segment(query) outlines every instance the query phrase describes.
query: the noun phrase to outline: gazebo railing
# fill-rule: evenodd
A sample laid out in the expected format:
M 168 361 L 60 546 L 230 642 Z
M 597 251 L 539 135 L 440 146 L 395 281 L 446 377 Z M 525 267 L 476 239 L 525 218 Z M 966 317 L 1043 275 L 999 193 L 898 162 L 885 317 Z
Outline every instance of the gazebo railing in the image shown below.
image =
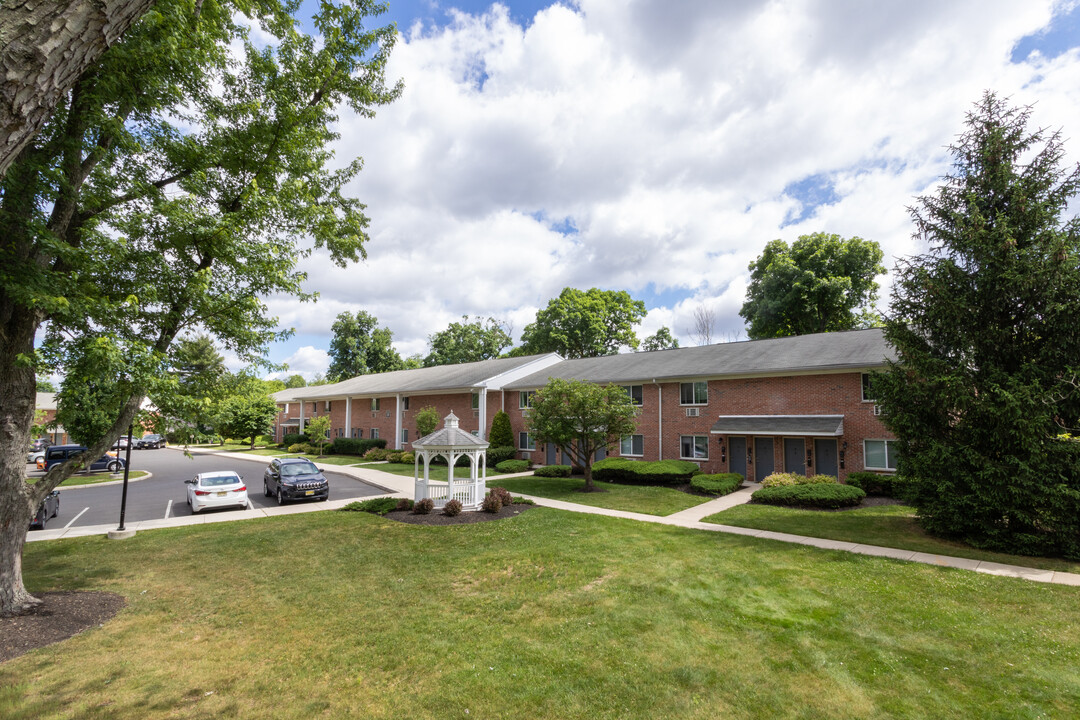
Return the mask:
M 454 483 L 453 499 L 457 499 L 464 508 L 475 508 L 481 504 L 485 490 L 485 483 L 481 481 L 474 484 L 470 479 L 466 481 Z M 427 497 L 432 499 L 436 508 L 442 508 L 451 498 L 448 493 L 448 485 L 444 483 L 429 483 L 425 484 L 419 480 L 416 484 L 416 498 Z

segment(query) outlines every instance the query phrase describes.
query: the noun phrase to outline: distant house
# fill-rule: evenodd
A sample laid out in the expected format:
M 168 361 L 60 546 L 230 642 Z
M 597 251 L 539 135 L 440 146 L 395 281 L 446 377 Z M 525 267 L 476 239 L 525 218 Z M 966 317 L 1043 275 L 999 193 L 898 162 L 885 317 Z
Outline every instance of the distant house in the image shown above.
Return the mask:
M 870 391 L 869 374 L 884 367 L 893 354 L 879 328 L 569 360 L 550 354 L 362 376 L 330 385 L 285 390 L 274 395 L 280 406 L 276 433 L 298 432 L 313 415 L 331 414 L 331 437 L 386 437 L 390 447 L 405 448 L 416 433 L 410 417 L 418 409 L 432 404 L 442 417 L 452 410 L 461 419 L 460 426 L 484 439 L 494 413 L 504 409 L 510 416 L 520 456 L 541 464 L 568 462 L 555 447 L 537 444 L 524 429 L 532 394 L 554 377 L 622 385 L 640 410 L 637 432 L 622 439 L 611 455 L 650 460 L 674 458 L 695 461 L 706 472 L 737 472 L 756 480 L 776 471 L 829 474 L 844 478 L 850 470 L 895 471 L 894 438 L 884 427 Z
M 35 407 L 35 424 L 42 425 L 46 428 L 46 432 L 42 433 L 40 437 L 47 437 L 52 444 L 66 444 L 70 442 L 67 432 L 62 426 L 56 425 L 57 406 L 55 393 L 45 392 L 37 392 Z M 44 413 L 44 419 L 39 418 L 36 413 Z

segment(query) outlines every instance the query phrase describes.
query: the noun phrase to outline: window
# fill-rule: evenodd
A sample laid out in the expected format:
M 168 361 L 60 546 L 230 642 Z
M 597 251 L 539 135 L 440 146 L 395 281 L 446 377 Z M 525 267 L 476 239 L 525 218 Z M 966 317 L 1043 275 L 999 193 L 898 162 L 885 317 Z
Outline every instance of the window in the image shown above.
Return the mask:
M 685 405 L 700 405 L 707 404 L 708 400 L 707 382 L 702 381 L 696 382 L 680 383 L 680 404 Z
M 401 433 L 401 442 L 404 443 L 408 443 L 408 429 L 406 428 L 402 428 Z
M 332 401 L 326 401 L 325 404 L 325 410 L 328 414 L 331 410 L 332 404 Z
M 472 404 L 471 406 L 473 410 L 479 409 L 479 393 L 472 393 L 471 400 Z
M 874 402 L 876 398 L 876 394 L 873 389 L 873 385 L 874 375 L 869 373 L 861 373 L 862 397 L 862 402 Z
M 363 433 L 362 428 L 354 428 L 353 431 L 353 438 L 361 438 L 363 437 Z
M 680 436 L 681 454 L 681 459 L 688 459 L 703 460 L 708 459 L 708 450 L 709 436 Z
M 535 441 L 531 434 L 526 432 L 519 432 L 519 449 L 525 451 L 534 451 L 536 447 Z
M 622 386 L 629 396 L 633 405 L 638 406 L 643 405 L 643 394 L 642 385 L 630 385 L 626 386 Z
M 535 391 L 519 391 L 519 409 L 526 409 L 532 407 L 533 396 L 535 395 Z
M 284 408 L 284 414 L 287 415 L 288 415 L 289 409 L 289 404 L 287 403 L 285 403 Z
M 622 436 L 620 443 L 620 456 L 643 456 L 643 435 L 639 434 Z
M 890 440 L 864 440 L 864 469 L 896 470 L 896 441 Z
M 380 410 L 381 404 L 381 398 L 371 398 L 371 410 L 374 412 Z
M 477 430 L 472 430 L 474 431 L 470 431 L 473 436 L 479 437 L 479 431 Z
M 372 428 L 370 434 L 370 438 L 373 439 L 378 439 L 379 437 L 379 432 L 378 428 Z
M 403 397 L 402 400 L 402 410 L 404 411 L 408 411 L 409 409 L 409 397 Z

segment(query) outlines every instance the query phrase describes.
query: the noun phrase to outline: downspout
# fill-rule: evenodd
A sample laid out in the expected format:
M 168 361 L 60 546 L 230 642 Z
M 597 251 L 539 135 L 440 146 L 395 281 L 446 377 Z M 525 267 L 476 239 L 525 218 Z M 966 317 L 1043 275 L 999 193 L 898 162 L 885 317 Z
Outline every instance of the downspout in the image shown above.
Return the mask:
M 662 386 L 660 386 L 654 377 L 652 383 L 658 388 L 658 460 L 663 460 L 663 439 L 662 416 Z

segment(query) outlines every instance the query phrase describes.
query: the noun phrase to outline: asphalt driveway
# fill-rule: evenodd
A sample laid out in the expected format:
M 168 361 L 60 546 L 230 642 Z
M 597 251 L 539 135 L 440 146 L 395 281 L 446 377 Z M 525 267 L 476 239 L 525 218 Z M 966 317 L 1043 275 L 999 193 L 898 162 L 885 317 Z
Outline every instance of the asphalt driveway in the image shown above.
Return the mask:
M 184 481 L 201 472 L 216 471 L 234 471 L 246 480 L 250 502 L 253 508 L 276 506 L 274 499 L 263 497 L 262 474 L 271 457 L 264 462 L 232 457 L 227 453 L 185 455 L 182 450 L 169 448 L 157 450 L 133 450 L 131 454 L 131 469 L 152 472 L 153 478 L 129 482 L 125 522 L 132 522 L 190 516 L 191 512 L 186 503 L 186 488 Z M 62 487 L 60 513 L 48 522 L 47 529 L 101 525 L 119 522 L 122 484 Z M 341 473 L 323 471 L 329 482 L 331 499 L 361 498 L 385 494 L 386 490 Z M 234 511 L 227 509 L 203 511 L 206 515 L 227 514 Z

